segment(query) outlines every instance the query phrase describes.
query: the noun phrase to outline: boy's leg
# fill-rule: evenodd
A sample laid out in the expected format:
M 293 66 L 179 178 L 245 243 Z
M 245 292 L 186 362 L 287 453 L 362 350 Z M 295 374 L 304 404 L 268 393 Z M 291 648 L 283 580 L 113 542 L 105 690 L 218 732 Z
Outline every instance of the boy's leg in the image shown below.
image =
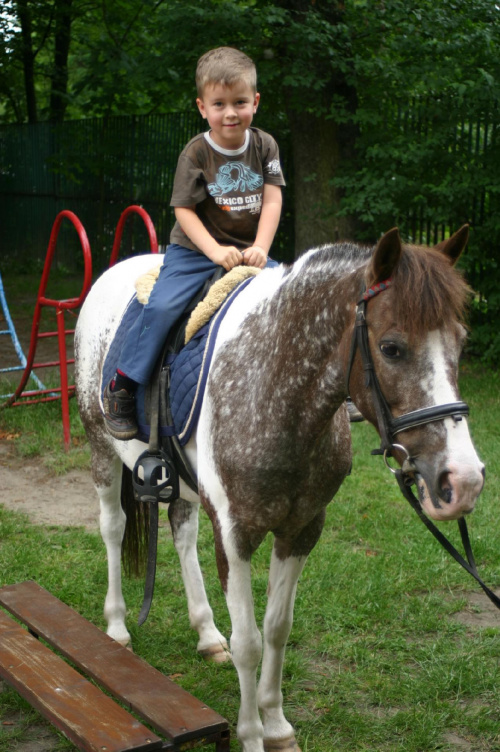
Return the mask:
M 117 370 L 128 378 L 128 383 L 147 384 L 170 328 L 182 314 L 191 300 L 218 267 L 204 255 L 177 245 L 170 245 L 158 278 L 151 292 L 149 300 L 129 330 L 119 358 Z M 104 395 L 105 417 L 108 430 L 115 438 L 131 439 L 137 433 L 137 426 L 135 415 L 135 398 L 132 388 L 113 391 L 107 384 Z
M 213 274 L 218 266 L 202 254 L 179 246 L 169 246 L 157 280 L 151 292 L 149 300 L 132 326 L 127 336 L 119 358 L 118 369 L 128 377 L 143 385 L 147 384 L 166 338 L 172 326 L 180 317 L 191 300 Z

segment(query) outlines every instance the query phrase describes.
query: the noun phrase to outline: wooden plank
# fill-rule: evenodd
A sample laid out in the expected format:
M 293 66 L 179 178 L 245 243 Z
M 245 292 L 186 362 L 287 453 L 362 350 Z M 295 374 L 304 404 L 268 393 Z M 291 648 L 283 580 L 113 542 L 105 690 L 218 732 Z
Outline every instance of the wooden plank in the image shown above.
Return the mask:
M 162 749 L 162 740 L 144 726 L 99 689 L 88 681 L 2 611 L 0 611 L 0 676 L 12 686 L 80 749 L 84 752 L 142 752 Z
M 0 588 L 0 604 L 22 621 L 35 633 L 40 636 L 114 696 L 152 725 L 157 731 L 178 745 L 188 741 L 227 732 L 228 724 L 226 720 L 129 650 L 123 647 L 35 582 L 30 581 Z

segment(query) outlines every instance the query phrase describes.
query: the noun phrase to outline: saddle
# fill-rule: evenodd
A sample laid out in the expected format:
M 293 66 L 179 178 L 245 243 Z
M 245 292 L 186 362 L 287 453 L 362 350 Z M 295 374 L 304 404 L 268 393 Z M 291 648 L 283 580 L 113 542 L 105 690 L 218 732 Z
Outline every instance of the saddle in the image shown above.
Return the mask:
M 149 437 L 149 448 L 139 458 L 133 473 L 135 497 L 139 501 L 172 501 L 178 498 L 178 475 L 182 478 L 191 489 L 197 492 L 197 480 L 183 449 L 197 423 L 218 328 L 232 299 L 242 288 L 241 283 L 250 281 L 260 270 L 250 267 L 239 266 L 226 274 L 221 267 L 193 299 L 184 313 L 171 330 L 155 367 L 151 382 L 145 390 L 144 399 L 138 399 L 138 417 L 140 436 Z M 147 302 L 148 296 L 156 275 L 150 272 L 136 282 L 138 301 L 143 304 Z M 167 475 L 172 483 L 167 483 Z

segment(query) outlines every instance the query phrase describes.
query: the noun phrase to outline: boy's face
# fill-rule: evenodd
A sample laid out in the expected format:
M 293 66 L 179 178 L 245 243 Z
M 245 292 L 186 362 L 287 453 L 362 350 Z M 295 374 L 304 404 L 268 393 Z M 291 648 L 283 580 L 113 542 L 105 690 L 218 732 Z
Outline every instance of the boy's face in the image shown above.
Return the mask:
M 220 84 L 207 85 L 203 92 L 203 97 L 196 100 L 200 113 L 209 123 L 211 130 L 211 137 L 217 145 L 225 149 L 234 150 L 240 148 L 244 143 L 246 130 L 251 124 L 259 102 L 260 94 L 255 92 L 251 86 L 242 80 L 232 86 L 224 86 Z

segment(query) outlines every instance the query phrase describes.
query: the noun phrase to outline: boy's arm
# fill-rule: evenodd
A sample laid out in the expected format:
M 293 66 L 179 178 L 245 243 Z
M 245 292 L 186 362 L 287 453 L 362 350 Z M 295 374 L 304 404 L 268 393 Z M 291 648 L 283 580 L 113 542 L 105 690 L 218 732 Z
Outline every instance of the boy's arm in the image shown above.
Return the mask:
M 234 267 L 243 263 L 243 257 L 241 251 L 234 246 L 221 246 L 212 236 L 205 227 L 199 218 L 194 207 L 175 207 L 174 211 L 176 217 L 183 231 L 198 248 L 212 261 L 216 264 L 223 266 L 228 272 Z
M 256 238 L 253 245 L 244 251 L 244 263 L 247 265 L 262 268 L 266 265 L 268 253 L 274 238 L 280 219 L 282 204 L 282 194 L 280 186 L 265 183 L 263 193 L 263 198 L 261 211 Z

